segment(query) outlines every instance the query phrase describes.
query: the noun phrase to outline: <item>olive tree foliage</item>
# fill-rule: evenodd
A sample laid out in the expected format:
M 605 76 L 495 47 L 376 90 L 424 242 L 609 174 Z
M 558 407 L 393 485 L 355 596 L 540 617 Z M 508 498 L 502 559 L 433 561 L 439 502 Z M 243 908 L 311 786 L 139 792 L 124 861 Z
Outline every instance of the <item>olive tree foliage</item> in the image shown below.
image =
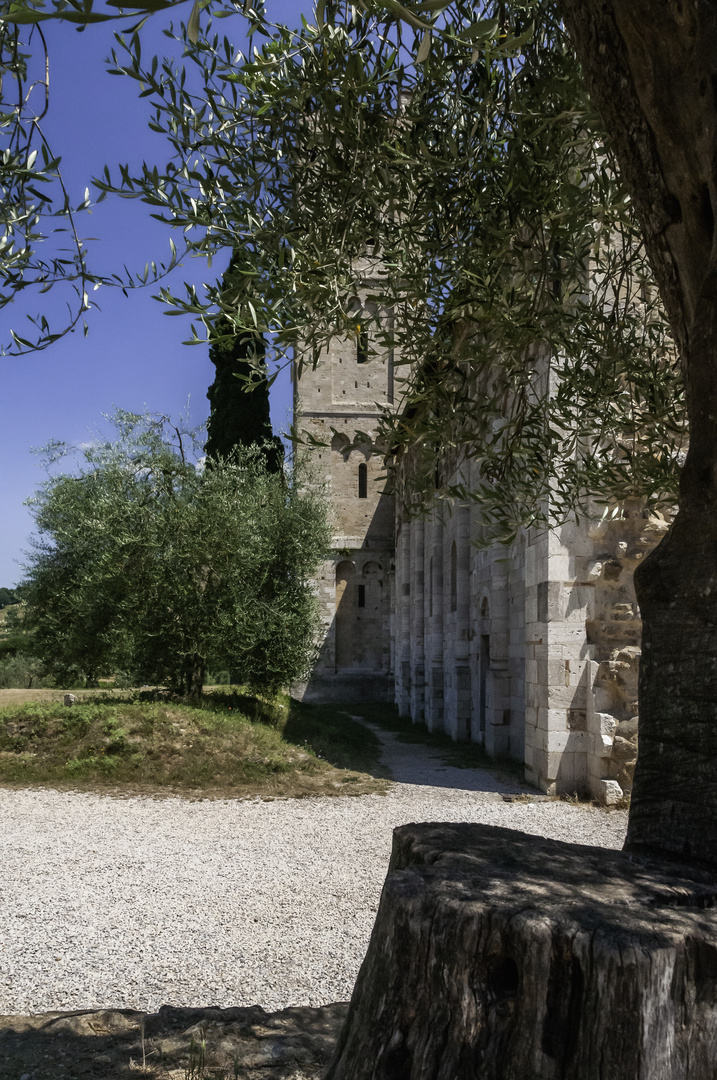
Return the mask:
M 31 688 L 51 684 L 52 680 L 47 678 L 42 662 L 34 655 L 32 636 L 27 630 L 24 623 L 25 606 L 18 598 L 6 606 L 0 619 L 0 689 L 13 688 Z M 0 590 L 0 598 L 4 591 L 14 596 L 15 590 Z
M 521 524 L 559 520 L 594 497 L 606 500 L 637 496 L 656 504 L 672 501 L 684 448 L 682 381 L 633 213 L 586 95 L 578 64 L 552 1 L 546 0 L 429 0 L 404 5 L 394 0 L 364 0 L 356 4 L 323 0 L 298 31 L 271 23 L 260 4 L 200 0 L 186 24 L 167 32 L 184 49 L 181 61 L 144 56 L 139 23 L 118 35 L 110 70 L 133 79 L 154 110 L 150 126 L 168 140 L 171 156 L 164 167 L 106 169 L 96 186 L 147 202 L 153 215 L 180 232 L 192 254 L 233 253 L 233 289 L 160 293 L 170 311 L 195 318 L 194 341 L 209 336 L 224 317 L 241 333 L 266 334 L 276 357 L 316 364 L 333 338 L 369 331 L 372 353 L 391 352 L 399 377 L 399 408 L 385 417 L 383 438 L 397 457 L 408 455 L 411 492 L 432 490 L 437 472 L 445 480 L 440 496 L 476 499 L 489 535 L 507 540 Z M 448 481 L 458 457 L 472 457 L 472 491 Z M 244 55 L 221 30 L 237 14 L 251 44 Z M 27 18 L 66 17 L 67 3 L 35 1 Z M 372 259 L 376 270 L 366 311 L 361 311 L 356 291 Z M 139 13 L 172 6 L 169 0 L 151 0 Z M 89 0 L 81 11 L 105 19 Z
M 34 631 L 34 650 L 61 681 L 81 673 L 89 680 L 122 669 L 140 682 L 165 683 L 177 691 L 199 695 L 207 668 L 236 670 L 248 687 L 274 691 L 304 673 L 313 658 L 316 627 L 316 604 L 309 580 L 329 543 L 323 499 L 315 485 L 302 483 L 300 463 L 289 480 L 267 470 L 261 447 L 243 448 L 204 470 L 196 436 L 165 418 L 118 412 L 114 419 L 119 437 L 114 441 L 94 444 L 79 452 L 79 466 L 50 478 L 32 500 L 38 533 L 26 567 L 27 626 Z M 49 447 L 52 460 L 65 453 L 65 447 Z
M 75 24 L 80 31 L 90 23 L 128 19 L 127 10 L 110 0 L 103 11 L 93 10 L 93 4 L 75 0 L 56 0 L 46 7 L 41 1 L 5 0 L 0 6 L 0 311 L 16 301 L 45 296 L 51 290 L 60 291 L 64 302 L 53 322 L 44 311 L 26 315 L 27 329 L 6 331 L 9 340 L 0 341 L 0 353 L 16 355 L 45 349 L 58 339 L 80 327 L 87 333 L 86 313 L 97 304 L 92 296 L 100 285 L 135 288 L 156 282 L 176 266 L 180 258 L 174 246 L 166 262 L 153 261 L 137 272 L 99 272 L 88 255 L 87 241 L 83 238 L 82 216 L 93 205 L 89 187 L 80 201 L 73 201 L 63 178 L 61 149 L 52 145 L 45 130 L 52 99 L 51 58 L 42 23 L 52 18 Z M 148 0 L 148 5 L 130 5 L 135 28 L 138 16 L 176 5 L 165 0 Z
M 606 500 L 638 496 L 656 505 L 673 501 L 685 437 L 680 373 L 633 212 L 585 93 L 578 63 L 552 3 L 536 0 L 400 4 L 367 1 L 359 4 L 323 3 L 298 32 L 257 19 L 248 56 L 215 30 L 233 4 L 206 3 L 194 42 L 183 31 L 184 63 L 145 61 L 138 35 L 119 38 L 112 69 L 136 80 L 155 107 L 151 126 L 166 137 L 174 153 L 163 170 L 106 172 L 98 186 L 142 199 L 167 224 L 199 236 L 194 249 L 207 255 L 232 247 L 234 279 L 231 297 L 216 287 L 206 304 L 189 288 L 183 296 L 163 288 L 164 302 L 210 328 L 219 311 L 240 331 L 270 334 L 279 359 L 295 351 L 303 363 L 317 364 L 332 339 L 369 331 L 372 354 L 391 352 L 399 379 L 399 407 L 384 417 L 383 439 L 396 457 L 408 455 L 411 492 L 433 490 L 438 463 L 445 498 L 472 498 L 480 505 L 487 536 L 509 539 L 522 524 L 560 520 L 595 497 Z M 458 459 L 473 458 L 472 489 L 448 482 Z M 364 311 L 357 290 L 368 271 L 372 283 Z

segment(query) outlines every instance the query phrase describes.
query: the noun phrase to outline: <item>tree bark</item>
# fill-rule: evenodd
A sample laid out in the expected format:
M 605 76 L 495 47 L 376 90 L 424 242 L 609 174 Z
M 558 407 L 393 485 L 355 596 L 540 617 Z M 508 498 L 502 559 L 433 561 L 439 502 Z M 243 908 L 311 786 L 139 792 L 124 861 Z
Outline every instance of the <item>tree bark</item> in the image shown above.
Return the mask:
M 717 930 L 715 865 L 717 861 L 717 248 L 717 5 L 711 0 L 558 0 L 636 210 L 661 296 L 672 325 L 686 383 L 690 447 L 681 482 L 679 514 L 668 536 L 640 568 L 636 582 L 643 623 L 643 653 L 640 677 L 640 748 L 627 833 L 627 855 L 550 842 L 480 826 L 414 825 L 396 831 L 392 859 L 374 931 L 327 1080 L 665 1080 L 714 1080 L 717 1058 Z
M 636 584 L 643 625 L 643 650 L 640 678 L 640 751 L 632 796 L 627 849 L 662 852 L 717 864 L 717 265 L 714 228 L 717 211 L 717 6 L 709 0 L 560 0 L 560 6 L 640 221 L 660 293 L 672 325 L 685 377 L 691 443 L 681 482 L 678 517 L 669 535 L 638 570 Z
M 717 910 L 717 881 L 713 874 L 601 849 L 561 843 L 482 825 L 422 824 L 395 829 L 392 857 L 371 941 L 326 1080 L 553 1080 L 714 1080 L 717 1057 Z
M 188 695 L 191 701 L 198 703 L 201 701 L 206 674 L 206 666 L 204 658 L 198 654 L 194 654 L 187 664 L 187 679 Z

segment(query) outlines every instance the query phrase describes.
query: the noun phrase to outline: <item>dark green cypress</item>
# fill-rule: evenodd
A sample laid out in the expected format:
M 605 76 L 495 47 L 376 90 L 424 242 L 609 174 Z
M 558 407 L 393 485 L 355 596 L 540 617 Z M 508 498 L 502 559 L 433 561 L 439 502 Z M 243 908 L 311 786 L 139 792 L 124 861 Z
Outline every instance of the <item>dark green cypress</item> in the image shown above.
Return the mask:
M 251 376 L 258 357 L 262 370 L 264 366 L 265 344 L 261 334 L 248 331 L 232 336 L 232 326 L 228 319 L 222 317 L 217 322 L 209 356 L 216 369 L 215 379 L 206 393 L 210 403 L 210 413 L 207 429 L 208 438 L 205 448 L 208 458 L 216 460 L 228 457 L 236 446 L 264 444 L 268 471 L 281 472 L 283 464 L 284 450 L 280 439 L 273 436 L 270 417 L 269 388 L 266 382 L 257 386 L 250 392 L 245 391 L 246 384 L 240 376 Z M 231 265 L 224 278 L 225 288 L 229 282 Z

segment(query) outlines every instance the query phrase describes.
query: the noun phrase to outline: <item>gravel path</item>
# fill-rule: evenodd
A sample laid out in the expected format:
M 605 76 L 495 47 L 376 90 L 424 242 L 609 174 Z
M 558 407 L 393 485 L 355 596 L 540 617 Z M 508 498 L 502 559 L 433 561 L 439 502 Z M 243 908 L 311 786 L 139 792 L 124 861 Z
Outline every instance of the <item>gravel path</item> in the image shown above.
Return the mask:
M 272 1011 L 291 1005 L 316 1005 L 348 999 L 368 942 L 389 857 L 392 827 L 412 821 L 473 821 L 517 828 L 533 834 L 609 847 L 621 846 L 627 815 L 551 801 L 505 802 L 501 793 L 520 792 L 523 785 L 499 782 L 486 771 L 449 768 L 429 757 L 424 747 L 401 744 L 380 732 L 385 741 L 384 762 L 399 781 L 384 795 L 296 800 L 188 801 L 180 799 L 124 798 L 46 790 L 0 790 L 0 1014 L 124 1007 L 152 1011 L 162 1004 L 206 1006 L 261 1005 Z

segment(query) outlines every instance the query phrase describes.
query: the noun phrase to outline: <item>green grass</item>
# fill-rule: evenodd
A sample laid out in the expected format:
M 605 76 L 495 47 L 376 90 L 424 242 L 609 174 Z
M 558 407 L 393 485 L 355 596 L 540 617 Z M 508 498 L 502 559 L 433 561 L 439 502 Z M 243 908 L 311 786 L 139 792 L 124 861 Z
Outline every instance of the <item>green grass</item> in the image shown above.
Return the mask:
M 317 757 L 339 768 L 357 770 L 374 773 L 380 768 L 381 743 L 377 736 L 361 723 L 351 719 L 352 708 L 341 705 L 304 704 L 283 693 L 271 698 L 263 698 L 235 691 L 225 691 L 221 688 L 214 688 L 207 696 L 207 707 L 237 708 L 253 720 L 273 727 L 280 732 L 285 741 L 295 746 L 310 748 Z
M 358 706 L 354 708 L 341 705 L 306 705 L 292 700 L 284 732 L 286 740 L 299 745 L 309 745 L 323 758 L 342 768 L 347 768 L 377 774 L 380 770 L 381 743 L 376 735 L 362 724 L 351 719 L 349 714 L 363 715 Z
M 380 744 L 367 729 L 335 710 L 315 709 L 281 698 L 266 701 L 240 694 L 210 693 L 199 708 L 167 700 L 148 700 L 152 695 L 128 695 L 126 700 L 98 696 L 79 698 L 71 708 L 50 700 L 0 708 L 0 783 L 17 785 L 40 784 L 78 788 L 110 788 L 128 791 L 185 792 L 240 797 L 253 795 L 280 796 L 361 793 L 385 789 L 385 783 L 369 774 L 379 760 Z

